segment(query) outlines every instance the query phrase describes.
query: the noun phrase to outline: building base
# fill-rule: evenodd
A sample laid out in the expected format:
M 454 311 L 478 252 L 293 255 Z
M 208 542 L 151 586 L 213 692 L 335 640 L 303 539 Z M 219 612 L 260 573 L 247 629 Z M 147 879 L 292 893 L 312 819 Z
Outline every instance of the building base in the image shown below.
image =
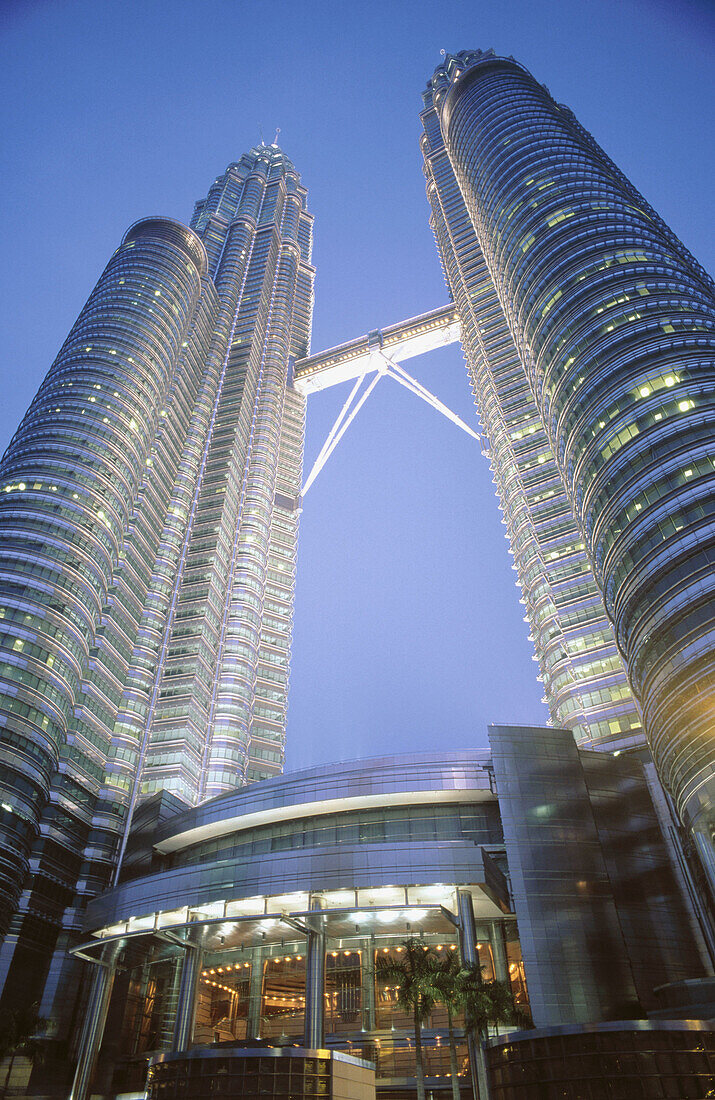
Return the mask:
M 582 1100 L 586 1095 L 592 1100 L 628 1100 L 673 1097 L 701 1100 L 714 1095 L 715 1085 L 715 1025 L 695 1020 L 619 1021 L 589 1025 L 558 1027 L 513 1033 L 490 1041 L 487 1045 L 492 1100 Z
M 225 1097 L 254 1097 L 263 1095 L 282 1100 L 316 1100 L 321 1096 L 329 1100 L 375 1100 L 375 1069 L 373 1063 L 339 1052 L 327 1050 L 311 1050 L 296 1046 L 284 1048 L 248 1047 L 197 1048 L 181 1054 L 168 1053 L 156 1056 L 150 1064 L 146 1094 L 147 1100 L 214 1100 L 219 1095 Z

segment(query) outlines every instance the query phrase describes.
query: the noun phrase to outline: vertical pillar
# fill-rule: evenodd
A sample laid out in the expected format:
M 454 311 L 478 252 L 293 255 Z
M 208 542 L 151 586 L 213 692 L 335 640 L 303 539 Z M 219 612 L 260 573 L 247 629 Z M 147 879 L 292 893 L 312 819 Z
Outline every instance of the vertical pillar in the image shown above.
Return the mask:
M 494 966 L 495 978 L 500 981 L 509 982 L 508 964 L 506 951 L 504 923 L 501 921 L 493 921 L 490 925 L 490 941 Z
M 192 930 L 186 945 L 179 986 L 172 1046 L 174 1051 L 181 1052 L 188 1050 L 192 1042 L 196 1009 L 197 992 L 202 960 L 202 952 L 196 940 L 196 932 Z
M 374 1031 L 376 1026 L 375 979 L 374 942 L 370 939 L 364 939 L 362 949 L 361 975 L 362 997 L 362 1007 L 363 1029 L 368 1032 Z
M 162 996 L 159 1033 L 159 1047 L 165 1049 L 173 1049 L 174 1041 L 176 1018 L 179 999 L 184 960 L 184 956 L 178 956 L 172 959 L 173 972 L 165 992 Z
M 139 1052 L 138 1048 L 140 1043 L 142 1024 L 142 1017 L 140 1013 L 136 1013 L 130 1041 L 129 1053 L 134 1054 Z M 141 975 L 139 985 L 139 1000 L 143 1003 L 146 998 L 150 969 L 148 962 L 145 958 L 141 968 Z
M 255 948 L 252 955 L 249 988 L 249 996 L 247 1016 L 247 1039 L 256 1039 L 260 1038 L 261 1011 L 264 962 L 264 951 L 260 948 Z
M 309 1049 L 321 1049 L 324 1044 L 324 997 L 325 975 L 325 939 L 324 920 L 319 914 L 308 918 L 309 926 L 306 971 L 305 1023 L 304 1046 Z M 325 905 L 324 898 L 311 895 L 310 908 L 319 912 Z
M 459 889 L 457 893 L 458 903 L 458 915 L 460 930 L 460 942 L 462 963 L 466 965 L 479 964 L 475 923 L 472 896 L 468 890 Z
M 87 1100 L 96 1062 L 103 1036 L 115 974 L 117 957 L 122 946 L 122 942 L 118 941 L 105 950 L 102 960 L 96 965 L 84 1018 L 77 1055 L 77 1067 L 68 1100 Z
M 479 965 L 475 921 L 471 891 L 459 889 L 457 893 L 460 934 L 460 947 L 462 963 L 467 966 Z M 467 1037 L 474 1100 L 489 1100 L 490 1094 L 485 1056 L 480 1036 L 470 1033 Z

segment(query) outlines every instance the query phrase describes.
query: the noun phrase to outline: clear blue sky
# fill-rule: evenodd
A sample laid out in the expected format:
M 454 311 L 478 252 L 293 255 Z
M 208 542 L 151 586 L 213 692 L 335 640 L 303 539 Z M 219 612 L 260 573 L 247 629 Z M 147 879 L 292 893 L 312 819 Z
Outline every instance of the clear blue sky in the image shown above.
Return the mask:
M 489 48 L 515 56 L 570 107 L 706 266 L 711 266 L 712 64 L 715 22 L 711 5 L 693 0 L 441 0 L 365 0 L 361 2 L 196 0 L 6 0 L 0 6 L 3 172 L 0 334 L 3 397 L 0 445 L 4 447 L 104 265 L 131 221 L 154 212 L 188 220 L 194 203 L 226 164 L 280 125 L 280 143 L 302 173 L 315 217 L 316 299 L 313 350 L 440 305 L 447 299 L 429 226 L 418 145 L 420 94 L 443 49 Z M 306 498 L 302 522 L 289 729 L 288 766 L 380 752 L 483 744 L 488 721 L 541 722 L 546 716 L 488 467 L 475 444 L 389 380 L 382 381 Z M 416 374 L 464 417 L 473 415 L 460 354 L 454 347 L 412 363 Z M 334 390 L 310 399 L 307 462 L 317 453 L 344 395 Z

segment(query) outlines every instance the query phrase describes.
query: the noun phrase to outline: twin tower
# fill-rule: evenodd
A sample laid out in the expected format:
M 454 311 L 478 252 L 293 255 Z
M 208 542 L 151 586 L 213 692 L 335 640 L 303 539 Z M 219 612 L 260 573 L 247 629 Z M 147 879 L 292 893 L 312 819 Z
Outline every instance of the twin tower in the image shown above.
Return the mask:
M 115 881 L 137 804 L 153 795 L 165 801 L 167 812 L 282 771 L 307 394 L 318 376 L 350 358 L 352 344 L 308 359 L 313 293 L 312 220 L 297 170 L 278 147 L 261 145 L 229 166 L 196 207 L 190 227 L 157 216 L 132 225 L 111 259 L 9 445 L 0 470 L 0 613 L 2 745 L 0 975 L 9 997 L 30 989 L 48 1015 L 61 993 L 70 947 L 80 941 L 85 903 Z M 413 335 L 458 325 L 553 722 L 572 729 L 579 744 L 612 752 L 647 746 L 715 889 L 715 628 L 714 287 L 708 275 L 568 110 L 513 59 L 470 50 L 444 59 L 424 92 L 422 147 L 431 219 L 452 305 L 407 324 Z

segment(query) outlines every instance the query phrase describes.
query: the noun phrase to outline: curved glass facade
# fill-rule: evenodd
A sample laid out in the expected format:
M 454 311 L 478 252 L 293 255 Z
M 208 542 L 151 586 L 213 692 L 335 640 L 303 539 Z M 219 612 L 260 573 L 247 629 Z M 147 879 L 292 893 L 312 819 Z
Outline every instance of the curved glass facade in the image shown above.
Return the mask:
M 434 97 L 447 152 L 501 308 L 524 369 L 570 505 L 582 536 L 633 687 L 642 705 L 647 735 L 661 778 L 675 798 L 683 820 L 697 831 L 712 829 L 714 769 L 715 605 L 713 598 L 713 462 L 709 452 L 715 414 L 713 398 L 715 323 L 713 284 L 689 253 L 567 110 L 513 60 L 475 53 L 456 56 Z
M 357 810 L 347 813 L 318 815 L 305 821 L 287 821 L 252 829 L 248 839 L 243 832 L 201 842 L 166 858 L 167 868 L 208 861 L 248 860 L 275 852 L 328 847 L 338 844 L 384 844 L 411 842 L 436 843 L 443 841 L 466 840 L 476 844 L 499 845 L 504 841 L 498 811 L 495 803 L 463 805 L 397 807 Z

